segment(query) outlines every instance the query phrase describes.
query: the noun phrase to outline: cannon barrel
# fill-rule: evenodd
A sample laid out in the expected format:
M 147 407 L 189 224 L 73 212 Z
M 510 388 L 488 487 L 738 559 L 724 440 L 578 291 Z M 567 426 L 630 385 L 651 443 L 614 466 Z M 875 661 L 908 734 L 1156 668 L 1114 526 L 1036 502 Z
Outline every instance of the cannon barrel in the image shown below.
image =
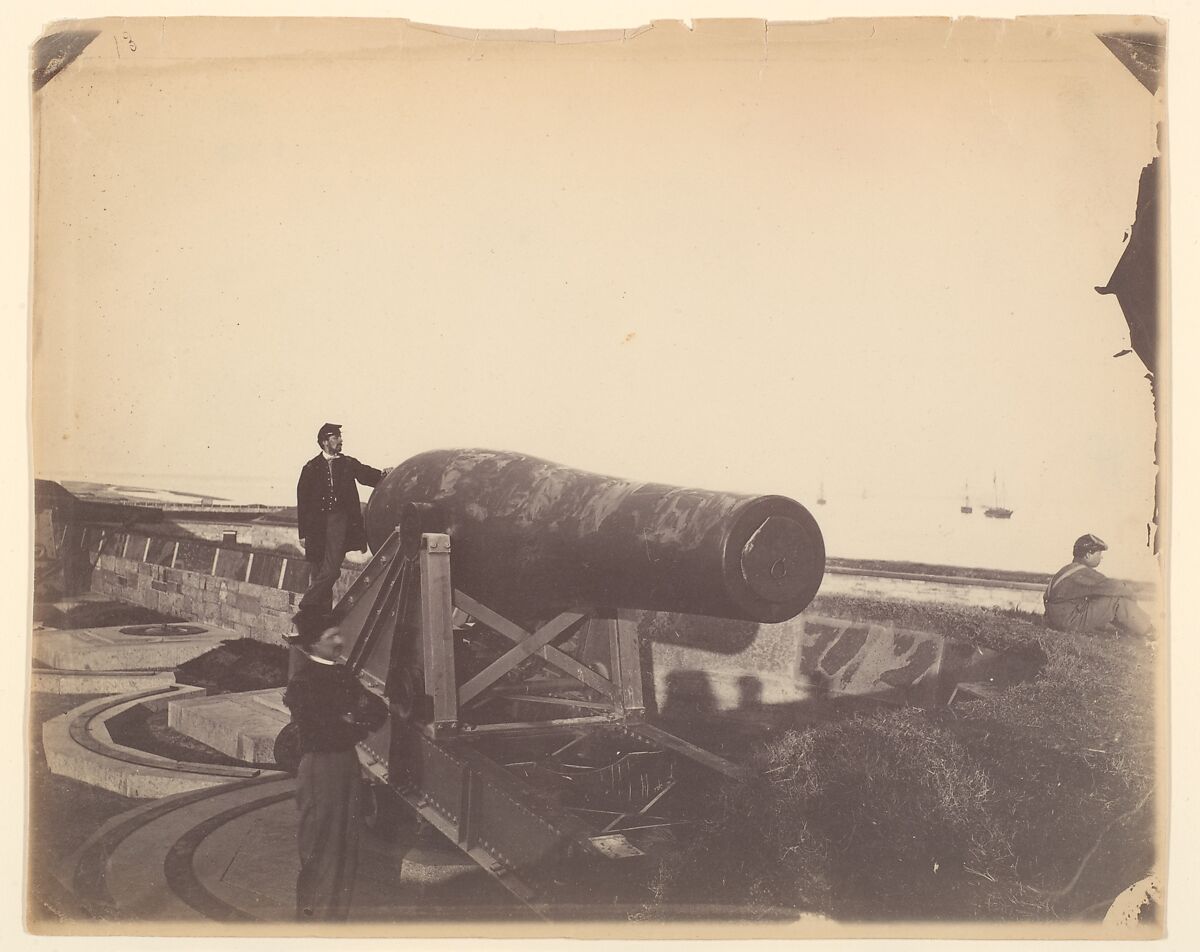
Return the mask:
M 744 495 L 638 482 L 589 473 L 518 453 L 473 449 L 437 450 L 414 456 L 392 470 L 374 490 L 364 513 L 371 550 L 377 550 L 398 525 L 411 523 L 414 509 L 424 510 L 424 529 L 448 532 L 452 540 L 451 564 L 455 587 L 482 602 L 519 618 L 545 618 L 562 610 L 635 609 L 678 612 L 774 623 L 794 617 L 813 600 L 824 574 L 824 541 L 815 519 L 799 502 L 779 495 Z

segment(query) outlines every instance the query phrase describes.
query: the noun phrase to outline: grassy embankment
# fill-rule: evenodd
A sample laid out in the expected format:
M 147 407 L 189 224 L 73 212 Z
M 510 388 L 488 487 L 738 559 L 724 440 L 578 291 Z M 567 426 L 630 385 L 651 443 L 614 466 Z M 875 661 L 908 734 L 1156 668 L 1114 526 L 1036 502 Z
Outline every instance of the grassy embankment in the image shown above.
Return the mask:
M 765 918 L 815 911 L 838 919 L 1007 920 L 1098 918 L 1119 891 L 1147 874 L 1154 860 L 1154 651 L 1113 636 L 1078 636 L 1047 630 L 1036 615 L 823 595 L 812 606 L 813 613 L 934 631 L 1002 651 L 1044 652 L 1047 660 L 1039 676 L 982 700 L 959 701 L 939 711 L 889 708 L 853 713 L 769 738 L 753 755 L 758 777 L 750 783 L 726 782 L 702 796 L 699 826 L 682 851 L 662 863 L 655 881 L 651 915 L 681 903 L 732 903 Z

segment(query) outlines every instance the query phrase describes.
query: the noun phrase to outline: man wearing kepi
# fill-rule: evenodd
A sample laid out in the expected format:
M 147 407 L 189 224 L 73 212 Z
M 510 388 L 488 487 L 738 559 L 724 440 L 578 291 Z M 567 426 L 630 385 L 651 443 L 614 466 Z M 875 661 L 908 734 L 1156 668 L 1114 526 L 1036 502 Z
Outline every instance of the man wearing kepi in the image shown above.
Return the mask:
M 388 714 L 386 703 L 368 692 L 349 669 L 337 662 L 344 645 L 336 621 L 331 614 L 311 610 L 297 614 L 295 644 L 307 658 L 290 680 L 282 700 L 290 710 L 298 732 L 301 757 L 297 772 L 296 801 L 299 812 L 298 838 L 300 870 L 297 882 L 297 917 L 303 920 L 323 919 L 344 920 L 348 918 L 358 861 L 361 779 L 356 743 L 384 724 Z
M 299 604 L 301 610 L 328 611 L 332 606 L 333 590 L 340 576 L 342 563 L 348 550 L 366 551 L 367 543 L 357 483 L 375 487 L 390 470 L 378 470 L 342 453 L 343 443 L 340 424 L 326 423 L 318 430 L 317 441 L 322 451 L 303 466 L 297 486 L 297 510 L 299 535 L 312 571 L 310 584 Z
M 1074 560 L 1055 573 L 1044 594 L 1045 615 L 1048 626 L 1057 630 L 1075 632 L 1097 632 L 1113 626 L 1124 634 L 1146 638 L 1152 631 L 1151 619 L 1137 604 L 1135 594 L 1127 583 L 1110 579 L 1096 570 L 1108 545 L 1093 534 L 1086 534 L 1075 541 L 1073 549 Z

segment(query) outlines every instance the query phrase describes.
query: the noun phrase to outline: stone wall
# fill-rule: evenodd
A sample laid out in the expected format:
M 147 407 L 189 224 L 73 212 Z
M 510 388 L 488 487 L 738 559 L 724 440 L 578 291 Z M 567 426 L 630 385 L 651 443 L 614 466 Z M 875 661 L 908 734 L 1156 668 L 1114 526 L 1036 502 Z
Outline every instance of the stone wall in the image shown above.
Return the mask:
M 225 545 L 203 539 L 188 539 L 95 527 L 69 526 L 63 543 L 87 556 L 77 561 L 87 577 L 75 585 L 187 620 L 227 628 L 245 637 L 272 642 L 291 629 L 291 618 L 311 577 L 307 561 L 272 551 Z M 334 593 L 335 603 L 357 576 L 362 566 L 346 564 Z
M 934 581 L 853 574 L 848 572 L 827 572 L 822 582 L 819 594 L 855 596 L 880 599 L 900 599 L 932 602 L 959 607 L 1015 609 L 1040 615 L 1043 611 L 1042 595 L 1044 586 L 1017 582 L 1001 584 L 988 580 Z

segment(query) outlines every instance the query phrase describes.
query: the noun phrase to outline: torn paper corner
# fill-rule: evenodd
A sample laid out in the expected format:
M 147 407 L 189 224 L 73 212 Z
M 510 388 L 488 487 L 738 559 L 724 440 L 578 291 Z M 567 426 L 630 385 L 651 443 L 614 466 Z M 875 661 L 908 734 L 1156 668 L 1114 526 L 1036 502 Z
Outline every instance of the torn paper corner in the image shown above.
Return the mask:
M 79 28 L 78 21 L 60 21 L 48 26 L 41 37 L 34 43 L 31 51 L 32 69 L 32 88 L 36 92 L 73 62 L 101 32 L 95 29 Z

